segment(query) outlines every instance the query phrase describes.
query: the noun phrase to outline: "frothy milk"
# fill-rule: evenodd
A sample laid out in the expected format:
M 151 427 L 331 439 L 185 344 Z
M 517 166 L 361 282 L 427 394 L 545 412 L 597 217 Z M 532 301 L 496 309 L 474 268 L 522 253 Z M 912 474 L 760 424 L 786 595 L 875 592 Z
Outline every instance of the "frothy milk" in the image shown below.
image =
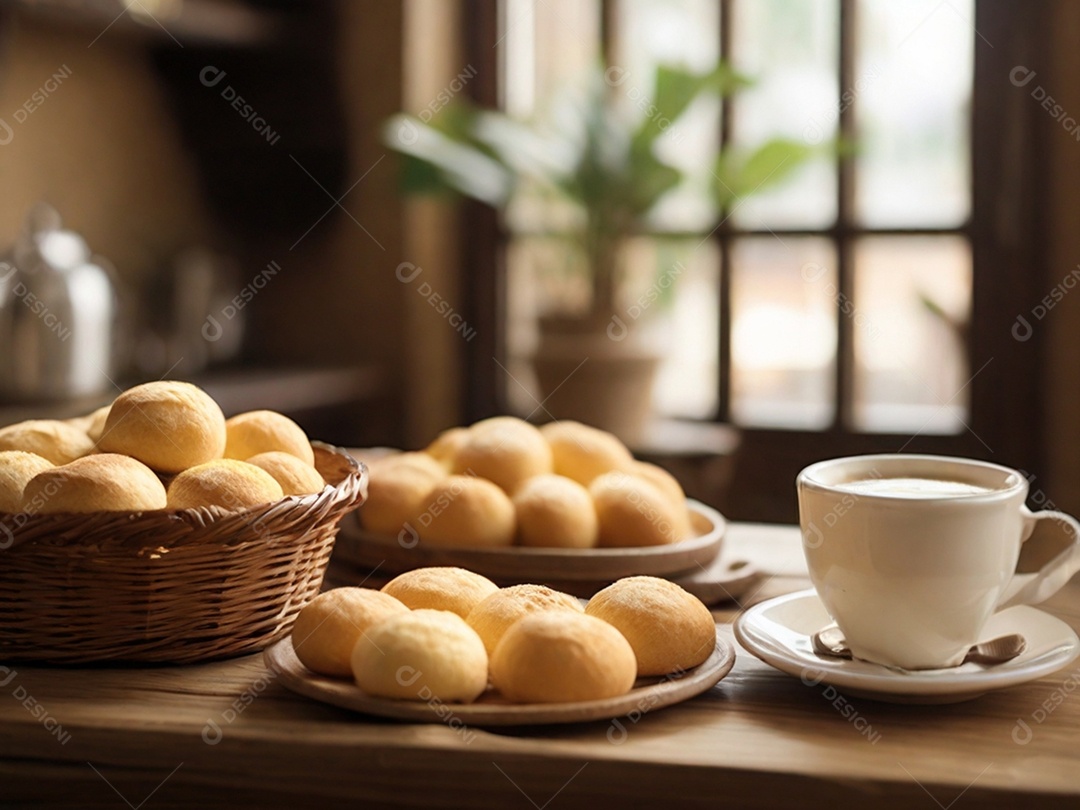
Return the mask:
M 989 488 L 963 482 L 951 480 L 907 477 L 875 478 L 849 481 L 837 484 L 836 488 L 860 495 L 874 495 L 915 499 L 965 496 L 991 492 Z

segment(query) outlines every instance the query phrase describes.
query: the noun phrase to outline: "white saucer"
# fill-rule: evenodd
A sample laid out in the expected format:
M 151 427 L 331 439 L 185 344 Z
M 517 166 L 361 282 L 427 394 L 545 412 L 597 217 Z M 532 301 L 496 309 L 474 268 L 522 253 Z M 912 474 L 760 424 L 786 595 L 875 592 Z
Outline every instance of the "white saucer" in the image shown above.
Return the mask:
M 760 659 L 782 671 L 799 678 L 808 686 L 831 685 L 849 694 L 888 702 L 911 703 L 948 703 L 973 699 L 989 691 L 1024 683 L 1050 674 L 1068 665 L 1080 655 L 1080 641 L 1073 629 L 1057 618 L 1030 606 L 1016 606 L 992 615 L 984 629 L 983 638 L 989 639 L 1010 633 L 1021 633 L 1027 641 L 1025 652 L 1009 662 L 988 666 L 970 663 L 947 669 L 904 671 L 857 660 L 848 660 L 818 656 L 812 649 L 810 636 L 832 621 L 815 592 L 807 590 L 778 597 L 756 605 L 739 616 L 734 625 L 735 635 L 741 645 Z

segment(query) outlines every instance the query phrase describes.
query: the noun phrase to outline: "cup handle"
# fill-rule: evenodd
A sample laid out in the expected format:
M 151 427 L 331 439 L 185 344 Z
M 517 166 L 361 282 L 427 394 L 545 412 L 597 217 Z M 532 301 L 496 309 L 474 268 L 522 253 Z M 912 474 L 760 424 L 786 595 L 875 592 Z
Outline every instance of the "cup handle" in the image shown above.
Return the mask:
M 1080 568 L 1080 522 L 1071 516 L 1057 511 L 1042 511 L 1033 513 L 1023 505 L 1021 511 L 1024 524 L 1024 538 L 1016 573 L 1008 584 L 998 606 L 998 610 L 1020 604 L 1037 604 L 1047 599 L 1063 587 Z

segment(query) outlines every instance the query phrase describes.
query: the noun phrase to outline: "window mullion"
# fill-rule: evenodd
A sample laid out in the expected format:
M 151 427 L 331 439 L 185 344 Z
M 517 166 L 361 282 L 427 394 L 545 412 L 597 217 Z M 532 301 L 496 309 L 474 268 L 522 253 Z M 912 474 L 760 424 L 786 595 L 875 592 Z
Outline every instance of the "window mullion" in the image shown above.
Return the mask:
M 838 157 L 837 210 L 837 221 L 835 234 L 837 263 L 837 291 L 835 313 L 837 320 L 836 410 L 834 428 L 843 431 L 852 425 L 855 365 L 853 320 L 843 314 L 854 301 L 853 237 L 854 162 L 850 156 L 842 154 Z M 855 85 L 856 35 L 856 0 L 840 0 L 838 73 L 839 137 L 846 143 L 853 143 L 856 135 L 854 104 L 843 104 L 844 90 Z
M 718 290 L 719 348 L 718 361 L 719 367 L 718 418 L 722 421 L 731 421 L 730 405 L 731 399 L 731 336 L 732 318 L 731 295 L 732 284 L 731 245 L 731 228 L 728 223 L 726 211 L 720 211 L 722 222 L 713 235 L 718 240 L 720 267 Z M 732 0 L 720 0 L 719 19 L 720 61 L 732 62 Z M 718 136 L 722 150 L 730 143 L 733 103 L 728 95 L 721 100 L 721 115 Z
M 614 66 L 619 58 L 625 58 L 625 54 L 619 52 L 617 16 L 619 9 L 617 8 L 618 0 L 600 0 L 600 54 L 601 60 L 605 67 Z

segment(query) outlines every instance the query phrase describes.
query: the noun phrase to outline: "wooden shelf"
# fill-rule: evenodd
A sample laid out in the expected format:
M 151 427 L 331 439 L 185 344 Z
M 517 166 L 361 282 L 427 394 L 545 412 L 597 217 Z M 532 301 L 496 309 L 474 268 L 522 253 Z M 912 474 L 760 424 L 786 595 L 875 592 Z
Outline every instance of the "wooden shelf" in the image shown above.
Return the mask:
M 317 369 L 298 369 L 294 368 L 217 370 L 196 376 L 190 381 L 203 388 L 217 401 L 227 415 L 255 409 L 269 408 L 288 414 L 320 409 L 340 407 L 372 399 L 384 393 L 381 370 L 373 366 Z M 0 426 L 35 418 L 67 418 L 87 413 L 111 401 L 113 394 L 103 397 L 52 403 L 0 406 Z
M 116 0 L 18 0 L 14 4 L 21 12 L 47 22 L 83 28 L 93 37 L 114 36 L 143 40 L 158 44 L 180 44 L 184 46 L 263 47 L 273 44 L 287 28 L 285 16 L 258 10 L 250 4 L 236 0 L 184 0 L 180 2 L 150 2 L 133 3 Z

